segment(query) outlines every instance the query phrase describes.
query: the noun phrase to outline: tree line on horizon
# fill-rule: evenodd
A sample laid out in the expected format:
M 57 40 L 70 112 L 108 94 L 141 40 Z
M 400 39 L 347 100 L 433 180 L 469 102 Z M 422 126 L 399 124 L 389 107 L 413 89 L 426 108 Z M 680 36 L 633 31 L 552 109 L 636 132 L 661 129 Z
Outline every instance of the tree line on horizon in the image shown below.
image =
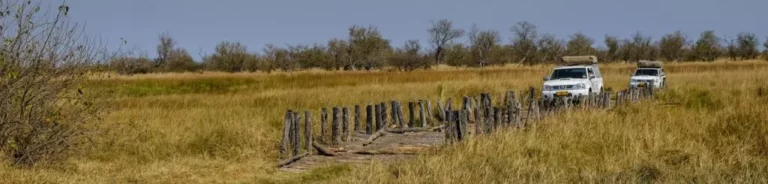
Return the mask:
M 176 41 L 167 33 L 160 34 L 156 58 L 150 58 L 145 54 L 126 53 L 115 56 L 105 66 L 122 74 L 131 74 L 157 72 L 181 72 L 205 70 L 230 72 L 279 71 L 291 71 L 316 68 L 331 70 L 371 70 L 389 67 L 402 71 L 412 71 L 420 68 L 428 69 L 436 65 L 443 65 L 469 67 L 483 67 L 496 65 L 513 64 L 533 65 L 558 62 L 559 58 L 566 55 L 596 55 L 601 62 L 634 62 L 640 60 L 658 60 L 670 62 L 697 61 L 713 61 L 719 58 L 725 58 L 731 60 L 754 60 L 762 57 L 768 61 L 768 49 L 761 52 L 759 38 L 753 33 L 741 32 L 734 38 L 717 36 L 715 32 L 710 30 L 702 32 L 696 40 L 679 31 L 667 34 L 657 40 L 638 31 L 629 38 L 621 38 L 609 35 L 602 38 L 605 46 L 594 47 L 596 40 L 580 32 L 569 35 L 567 39 L 558 39 L 555 35 L 547 33 L 540 34 L 535 24 L 525 21 L 517 23 L 510 28 L 512 35 L 511 42 L 503 43 L 499 31 L 482 29 L 474 25 L 467 31 L 454 27 L 452 21 L 444 19 L 431 22 L 431 26 L 426 30 L 429 34 L 428 47 L 422 46 L 418 40 L 409 40 L 398 46 L 393 46 L 388 39 L 384 38 L 376 26 L 353 25 L 348 30 L 348 37 L 344 39 L 334 38 L 323 44 L 277 46 L 269 43 L 259 52 L 248 52 L 245 45 L 239 42 L 221 42 L 217 45 L 213 54 L 202 56 L 202 61 L 196 62 L 186 49 L 175 47 Z M 460 42 L 456 40 L 465 36 L 468 42 Z M 762 46 L 768 48 L 768 37 Z

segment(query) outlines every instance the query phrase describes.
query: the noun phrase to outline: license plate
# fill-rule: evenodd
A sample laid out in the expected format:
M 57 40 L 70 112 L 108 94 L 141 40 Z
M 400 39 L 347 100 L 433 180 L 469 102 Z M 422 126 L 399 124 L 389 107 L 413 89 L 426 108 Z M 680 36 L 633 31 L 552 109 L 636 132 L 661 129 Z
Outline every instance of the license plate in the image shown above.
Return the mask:
M 637 85 L 640 87 L 645 87 L 646 85 L 646 83 L 641 83 Z
M 568 92 L 566 91 L 559 91 L 555 93 L 555 96 L 568 96 Z

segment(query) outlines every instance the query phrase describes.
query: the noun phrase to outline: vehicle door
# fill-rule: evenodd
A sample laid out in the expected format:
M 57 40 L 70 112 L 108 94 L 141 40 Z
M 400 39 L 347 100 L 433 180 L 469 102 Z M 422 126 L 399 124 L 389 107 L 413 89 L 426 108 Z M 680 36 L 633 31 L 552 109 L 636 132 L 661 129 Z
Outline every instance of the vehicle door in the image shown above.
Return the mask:
M 589 78 L 591 89 L 592 87 L 592 92 L 596 92 L 600 90 L 600 88 L 598 80 L 602 80 L 598 78 L 594 71 L 591 67 L 589 67 L 587 68 L 588 74 L 588 80 Z

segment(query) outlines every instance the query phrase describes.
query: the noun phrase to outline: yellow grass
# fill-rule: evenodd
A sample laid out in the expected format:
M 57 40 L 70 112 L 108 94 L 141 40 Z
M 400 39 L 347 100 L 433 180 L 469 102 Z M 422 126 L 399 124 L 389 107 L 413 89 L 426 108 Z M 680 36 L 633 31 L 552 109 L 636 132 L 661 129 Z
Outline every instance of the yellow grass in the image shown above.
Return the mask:
M 510 66 L 482 69 L 440 67 L 436 70 L 407 73 L 393 72 L 342 72 L 312 71 L 285 73 L 197 73 L 94 77 L 85 91 L 110 110 L 99 125 L 93 144 L 63 165 L 18 170 L 5 165 L 0 166 L 0 177 L 4 183 L 214 183 L 331 182 L 364 183 L 368 181 L 394 183 L 473 183 L 536 182 L 556 183 L 569 182 L 640 182 L 644 181 L 733 183 L 738 182 L 768 182 L 768 110 L 768 62 L 718 62 L 666 64 L 670 88 L 660 95 L 658 102 L 641 104 L 609 111 L 575 112 L 547 119 L 530 129 L 523 131 L 509 131 L 434 150 L 411 161 L 400 163 L 373 163 L 364 166 L 332 165 L 301 174 L 282 173 L 275 168 L 282 116 L 286 109 L 310 110 L 317 115 L 321 107 L 361 105 L 395 99 L 403 101 L 424 98 L 432 100 L 453 98 L 455 104 L 460 96 L 489 92 L 496 98 L 509 89 L 523 90 L 530 86 L 539 87 L 552 66 Z M 606 86 L 616 89 L 625 88 L 633 65 L 610 64 L 602 65 Z M 765 88 L 763 96 L 757 96 L 759 87 Z

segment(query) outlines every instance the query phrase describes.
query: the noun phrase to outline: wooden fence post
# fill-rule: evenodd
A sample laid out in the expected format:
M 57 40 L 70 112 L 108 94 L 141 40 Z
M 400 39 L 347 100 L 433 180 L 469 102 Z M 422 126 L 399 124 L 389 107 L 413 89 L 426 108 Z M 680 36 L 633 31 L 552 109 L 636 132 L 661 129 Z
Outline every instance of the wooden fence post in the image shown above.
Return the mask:
M 293 118 L 293 123 L 292 127 L 293 129 L 292 148 L 292 155 L 294 156 L 299 155 L 301 151 L 300 130 L 300 125 L 301 117 L 299 113 L 300 112 L 292 112 L 294 113 Z
M 286 158 L 290 157 L 287 152 L 288 148 L 289 148 L 290 140 L 291 133 L 292 119 L 293 114 L 291 110 L 287 110 L 284 121 L 283 135 L 282 137 L 280 151 L 280 156 Z
M 447 110 L 451 111 L 452 109 L 451 104 L 452 106 L 452 99 L 450 98 L 448 98 L 445 103 L 444 108 Z M 447 113 L 446 114 L 447 116 Z
M 425 109 L 425 105 L 423 100 L 419 100 L 418 102 L 419 108 L 419 122 L 420 127 L 425 127 L 427 126 L 426 122 Z
M 347 142 L 348 142 L 351 136 L 351 132 L 349 129 L 349 110 L 347 107 L 343 107 L 342 110 L 342 141 Z
M 475 126 L 475 130 L 474 134 L 477 135 L 479 135 L 483 133 L 483 125 L 482 112 L 477 104 L 474 109 Z
M 390 100 L 390 107 L 391 111 L 390 115 L 392 120 L 391 119 L 391 124 L 394 125 L 398 126 L 402 128 L 403 127 L 399 125 L 402 124 L 399 122 L 397 108 L 397 101 L 392 100 L 391 102 Z
M 397 107 L 398 121 L 400 125 L 401 128 L 407 128 L 408 126 L 406 122 L 404 120 L 404 115 L 403 115 L 401 102 L 398 101 L 397 103 L 396 101 Z
M 382 122 L 381 115 L 381 108 L 380 104 L 375 104 L 374 107 L 374 124 L 375 126 L 373 131 L 375 132 L 382 128 L 381 125 L 381 120 Z
M 354 108 L 355 113 L 354 116 L 354 133 L 358 133 L 358 132 L 362 131 L 361 128 L 361 109 L 360 105 L 355 105 Z
M 409 115 L 409 119 L 408 126 L 410 127 L 414 127 L 415 125 L 415 112 L 414 106 L 415 106 L 414 102 L 408 102 Z
M 607 108 L 606 109 L 610 108 L 611 100 L 610 101 L 611 96 L 611 92 L 609 91 L 605 91 L 607 92 L 602 92 L 604 93 L 603 100 L 603 108 Z
M 444 110 L 446 115 L 445 117 L 444 124 L 444 128 L 443 128 L 445 136 L 445 142 L 447 143 L 451 143 L 452 141 L 451 142 L 453 131 L 452 122 L 451 113 L 450 111 L 441 109 L 443 112 Z
M 327 112 L 327 108 L 322 108 L 321 111 L 320 123 L 321 129 L 319 140 L 321 142 L 327 144 L 326 137 L 328 136 L 326 135 L 327 129 L 326 131 L 328 115 Z
M 457 138 L 459 141 L 463 140 L 464 136 L 465 138 L 467 134 L 467 130 L 468 110 L 466 109 L 462 109 L 464 110 L 459 111 L 458 119 L 459 121 L 457 124 Z
M 439 99 L 437 102 L 437 112 L 438 112 L 437 114 L 440 121 L 443 122 L 446 120 L 445 110 L 442 106 L 442 103 Z
M 433 114 L 433 109 L 431 104 L 431 100 L 426 100 L 426 118 L 427 124 L 429 124 L 431 125 L 435 123 L 432 123 Z
M 311 112 L 309 111 L 305 111 L 305 132 L 304 130 L 305 144 L 306 150 L 311 153 L 313 149 L 312 148 L 312 133 Z
M 382 128 L 386 128 L 388 123 L 387 120 L 388 116 L 387 115 L 387 107 L 385 102 L 381 102 L 380 107 L 381 105 L 381 123 L 380 127 Z
M 371 105 L 366 105 L 366 134 L 371 135 L 373 132 L 373 110 Z
M 340 145 L 341 141 L 341 121 L 342 115 L 339 107 L 333 107 L 332 110 L 332 116 L 333 114 L 332 122 L 331 133 L 332 141 L 332 145 Z

